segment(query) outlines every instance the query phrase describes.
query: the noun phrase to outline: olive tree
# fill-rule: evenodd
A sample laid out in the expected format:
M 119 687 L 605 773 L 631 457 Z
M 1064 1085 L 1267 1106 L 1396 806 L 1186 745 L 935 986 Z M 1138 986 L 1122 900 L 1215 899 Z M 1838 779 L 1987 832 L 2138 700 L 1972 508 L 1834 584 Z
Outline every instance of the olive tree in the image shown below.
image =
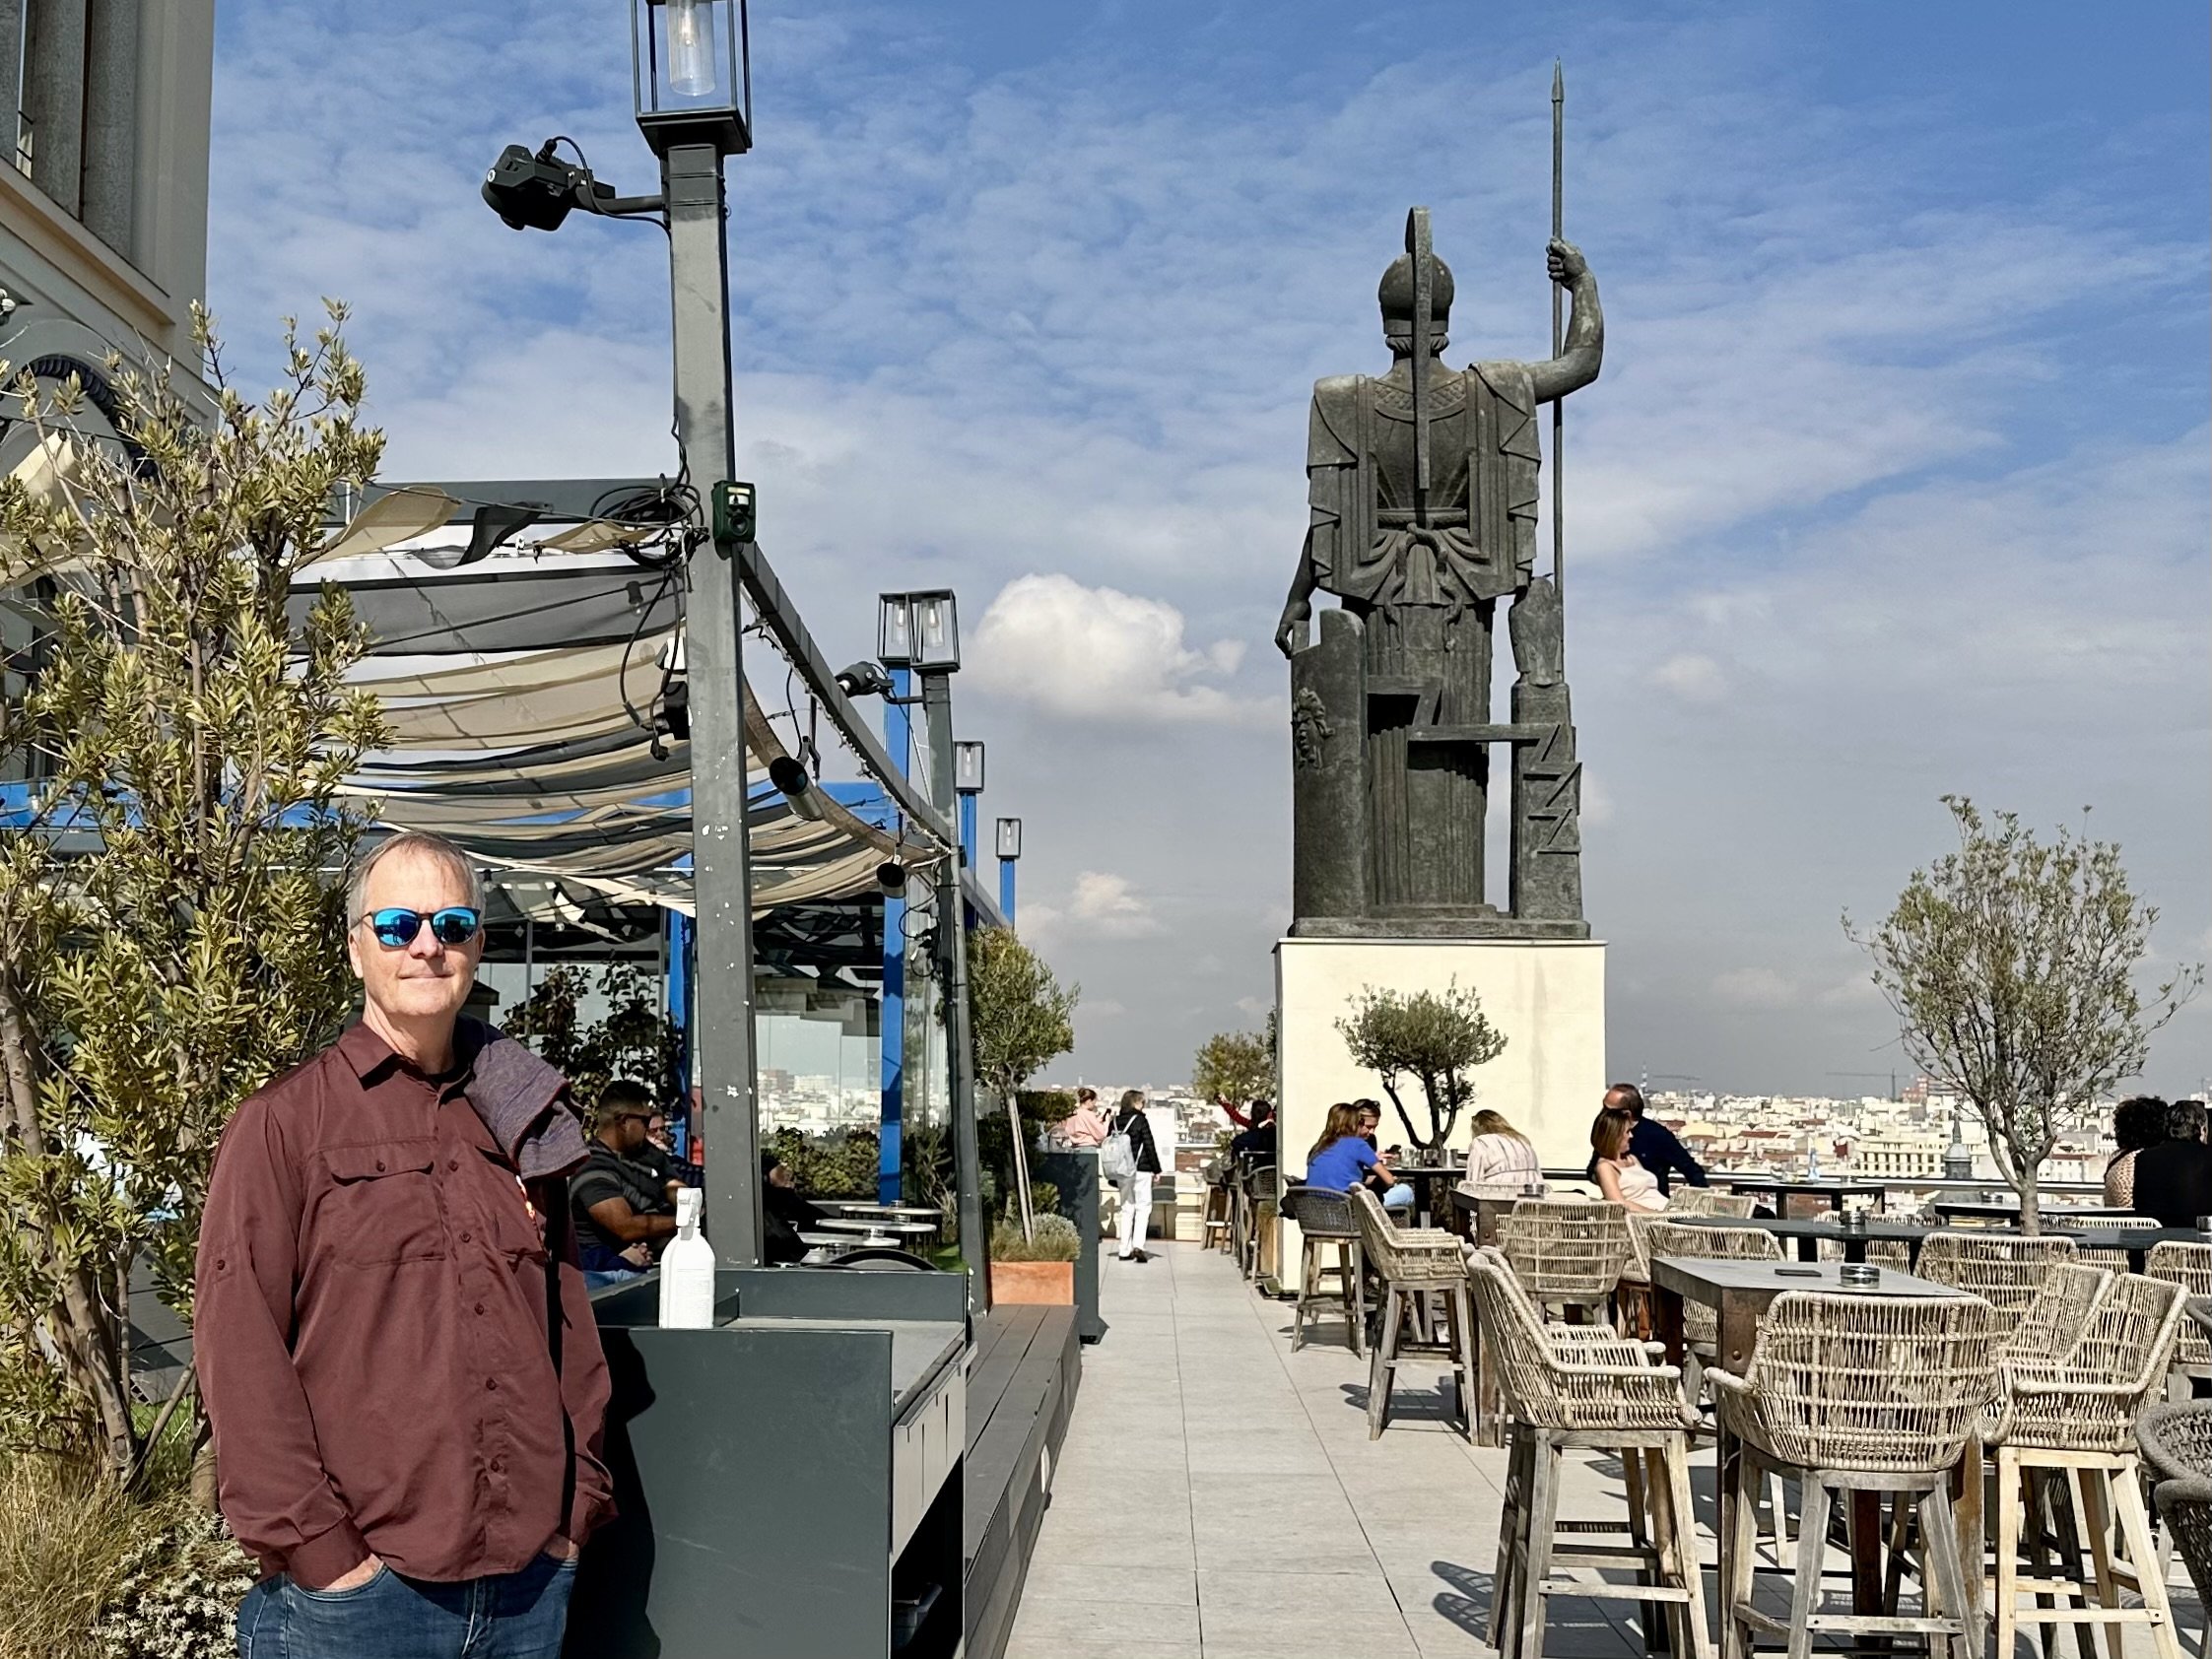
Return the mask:
M 1074 1048 L 1072 1016 L 1080 995 L 1080 986 L 1060 986 L 1051 968 L 1009 928 L 987 928 L 975 933 L 969 951 L 969 994 L 976 1078 L 1000 1097 L 1007 1119 L 1020 1219 L 1025 1241 L 1033 1236 L 1034 1227 L 1025 1142 L 1018 1100 L 1019 1092 L 1043 1065 Z
M 1274 1090 L 1275 1050 L 1272 1029 L 1265 1033 L 1222 1032 L 1209 1037 L 1194 1057 L 1191 1087 L 1193 1094 L 1218 1105 L 1238 1105 L 1270 1095 Z
M 2098 1099 L 2146 1064 L 2149 1040 L 2201 986 L 2202 965 L 2180 966 L 2146 992 L 2138 977 L 2158 912 L 2133 893 L 2116 846 L 2061 828 L 2047 843 L 2006 811 L 1985 815 L 1966 798 L 1945 796 L 1961 845 L 1910 876 L 1889 917 L 1868 933 L 1843 918 L 1846 935 L 1871 955 L 1875 983 L 1898 1016 L 1904 1048 L 1916 1066 L 1963 1099 L 1983 1125 L 1999 1171 L 2019 1195 L 2024 1230 L 2039 1230 L 2038 1173 L 2062 1135 L 2087 1124 Z
M 1486 1020 L 1477 991 L 1459 987 L 1455 979 L 1441 992 L 1405 993 L 1369 986 L 1354 1001 L 1349 1015 L 1335 1022 L 1356 1063 L 1377 1075 L 1414 1147 L 1425 1151 L 1441 1147 L 1448 1140 L 1472 1090 L 1471 1071 L 1502 1054 L 1508 1039 Z M 1407 1077 L 1419 1083 L 1427 1110 L 1427 1134 L 1417 1127 L 1398 1089 Z
M 302 617 L 290 606 L 293 577 L 327 545 L 325 513 L 335 491 L 370 481 L 382 436 L 359 422 L 366 385 L 332 305 L 329 325 L 304 344 L 287 324 L 283 383 L 257 403 L 230 386 L 205 314 L 194 317 L 216 401 L 212 412 L 189 409 L 165 365 L 108 363 L 99 415 L 75 376 L 53 392 L 0 370 L 8 408 L 51 463 L 35 488 L 17 475 L 0 482 L 0 591 L 37 621 L 24 695 L 0 710 L 0 770 L 31 778 L 0 830 L 0 1417 L 17 1442 L 87 1451 L 109 1476 L 127 1478 L 168 1419 L 143 1431 L 131 1412 L 128 1294 L 135 1264 L 148 1259 L 161 1294 L 188 1321 L 193 1260 L 216 1141 L 239 1099 L 334 1037 L 351 1006 L 341 881 L 362 826 L 335 791 L 383 730 L 376 700 L 345 680 L 365 646 L 343 595 L 328 589 Z

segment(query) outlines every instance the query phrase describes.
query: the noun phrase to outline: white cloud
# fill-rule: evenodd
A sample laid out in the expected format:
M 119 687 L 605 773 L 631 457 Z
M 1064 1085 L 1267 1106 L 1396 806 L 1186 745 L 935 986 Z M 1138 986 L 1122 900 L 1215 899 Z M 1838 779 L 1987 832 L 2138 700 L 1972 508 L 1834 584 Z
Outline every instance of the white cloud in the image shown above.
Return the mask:
M 1087 869 L 1077 874 L 1064 902 L 1025 902 L 1018 913 L 1022 931 L 1033 944 L 1059 944 L 1087 940 L 1127 941 L 1156 936 L 1165 930 L 1150 901 L 1126 875 Z
M 1681 653 L 1667 658 L 1652 671 L 1651 678 L 1654 684 L 1691 703 L 1709 704 L 1719 702 L 1727 693 L 1727 681 L 1720 665 L 1709 656 L 1692 653 Z
M 1797 988 L 1787 977 L 1771 967 L 1753 966 L 1720 972 L 1712 981 L 1712 995 L 1726 1006 L 1749 1009 L 1775 1009 L 1792 1006 L 1800 1000 Z
M 1105 587 L 1088 587 L 1066 574 L 1030 574 L 1016 578 L 998 593 L 977 628 L 969 658 L 975 683 L 1059 718 L 1115 722 L 1203 721 L 1254 722 L 1271 718 L 1272 706 L 1262 699 L 1235 697 L 1210 681 L 1234 673 L 1243 649 L 1238 641 L 1223 640 L 1202 651 L 1184 643 L 1185 618 L 1173 604 Z

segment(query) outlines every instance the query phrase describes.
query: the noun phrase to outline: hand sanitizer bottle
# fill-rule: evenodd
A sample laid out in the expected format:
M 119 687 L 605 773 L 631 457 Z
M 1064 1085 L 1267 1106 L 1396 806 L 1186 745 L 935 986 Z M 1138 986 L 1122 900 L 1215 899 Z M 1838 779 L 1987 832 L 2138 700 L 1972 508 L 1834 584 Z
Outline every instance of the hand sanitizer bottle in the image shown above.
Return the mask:
M 665 1328 L 707 1328 L 712 1325 L 715 1296 L 715 1257 L 710 1243 L 699 1232 L 703 1193 L 697 1188 L 685 1188 L 677 1194 L 678 1232 L 665 1249 L 660 1262 L 660 1294 L 659 1324 Z

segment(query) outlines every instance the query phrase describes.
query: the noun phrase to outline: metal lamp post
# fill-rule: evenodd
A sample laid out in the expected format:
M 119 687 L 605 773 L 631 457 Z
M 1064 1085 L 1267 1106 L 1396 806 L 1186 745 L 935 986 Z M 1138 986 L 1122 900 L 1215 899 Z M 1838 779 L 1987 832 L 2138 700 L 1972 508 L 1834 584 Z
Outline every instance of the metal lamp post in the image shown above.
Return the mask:
M 1016 817 L 997 819 L 995 827 L 996 853 L 999 863 L 1000 889 L 1000 906 L 1010 928 L 1016 924 L 1016 867 L 1021 856 L 1023 821 Z
M 985 787 L 985 745 L 978 741 L 964 741 L 955 743 L 954 774 L 960 810 L 959 831 L 964 861 L 968 867 L 972 868 L 978 863 L 977 824 L 977 799 Z
M 973 836 L 961 813 L 957 759 L 950 712 L 950 677 L 962 666 L 956 599 L 949 589 L 882 595 L 879 602 L 879 657 L 895 679 L 895 696 L 903 696 L 905 675 L 918 677 L 925 727 L 930 802 L 948 823 L 963 823 L 961 855 L 944 859 L 937 870 L 935 900 L 936 973 L 944 990 L 947 1085 L 959 1194 L 961 1247 L 969 1273 L 971 1308 L 980 1313 L 988 1306 L 988 1259 L 981 1208 L 972 1042 L 968 1003 L 966 931 L 961 880 Z M 910 1020 L 905 1040 L 911 1050 L 918 1035 Z M 909 985 L 905 1007 L 916 1007 Z
M 691 559 L 688 649 L 698 973 L 696 1038 L 705 1145 L 708 1213 L 723 1260 L 750 1267 L 763 1261 L 756 1086 L 754 984 L 739 599 L 734 545 L 716 538 Z M 684 475 L 704 499 L 734 476 L 723 158 L 751 149 L 747 25 L 743 0 L 632 0 L 635 118 L 660 163 L 671 258 L 675 415 Z

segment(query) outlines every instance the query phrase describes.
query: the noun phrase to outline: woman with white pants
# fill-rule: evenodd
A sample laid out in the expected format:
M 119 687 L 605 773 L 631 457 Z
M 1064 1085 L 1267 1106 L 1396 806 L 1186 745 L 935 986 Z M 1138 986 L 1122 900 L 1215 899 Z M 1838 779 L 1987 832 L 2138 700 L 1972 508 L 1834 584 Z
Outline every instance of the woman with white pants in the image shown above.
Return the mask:
M 1142 1263 L 1151 1259 L 1144 1248 L 1153 1199 L 1154 1178 L 1162 1170 L 1156 1144 L 1144 1109 L 1145 1097 L 1140 1091 L 1130 1090 L 1122 1095 L 1111 1126 L 1114 1133 L 1127 1134 L 1136 1169 L 1118 1183 L 1120 1201 L 1117 1221 L 1118 1258 Z

